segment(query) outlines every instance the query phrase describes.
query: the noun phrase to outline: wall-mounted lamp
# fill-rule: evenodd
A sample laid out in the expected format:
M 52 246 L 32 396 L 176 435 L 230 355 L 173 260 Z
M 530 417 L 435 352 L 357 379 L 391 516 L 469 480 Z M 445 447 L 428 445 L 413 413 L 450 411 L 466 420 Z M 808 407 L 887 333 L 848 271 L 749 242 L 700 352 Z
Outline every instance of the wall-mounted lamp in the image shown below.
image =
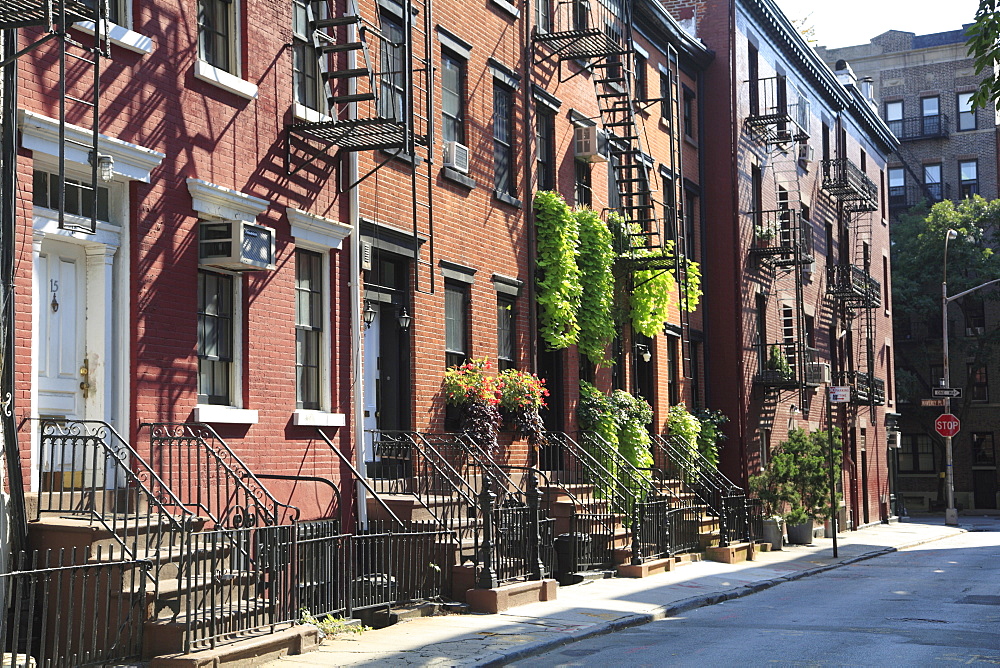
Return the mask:
M 112 156 L 103 154 L 96 153 L 96 164 L 100 180 L 104 182 L 109 182 L 113 180 L 114 176 L 114 160 Z M 91 151 L 88 157 L 90 164 L 94 165 L 95 157 L 95 152 Z
M 401 311 L 398 317 L 398 323 L 401 330 L 407 332 L 412 322 L 412 316 L 410 316 L 404 306 Z
M 792 415 L 796 415 L 801 413 L 801 410 L 797 405 L 793 404 L 790 407 L 790 412 Z
M 651 352 L 647 344 L 636 344 L 636 352 L 641 355 L 643 361 L 647 363 L 651 361 Z
M 366 329 L 370 328 L 374 321 L 376 317 L 377 313 L 370 302 L 366 300 L 365 304 L 365 308 L 362 313 L 365 326 Z

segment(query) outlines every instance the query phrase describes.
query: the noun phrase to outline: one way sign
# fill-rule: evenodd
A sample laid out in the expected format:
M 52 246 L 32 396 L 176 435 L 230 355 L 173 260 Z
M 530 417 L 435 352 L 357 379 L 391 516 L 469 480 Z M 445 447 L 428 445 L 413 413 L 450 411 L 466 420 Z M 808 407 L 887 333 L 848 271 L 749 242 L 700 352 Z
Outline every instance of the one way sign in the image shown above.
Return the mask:
M 952 398 L 957 399 L 962 398 L 962 388 L 932 388 L 932 397 L 939 398 Z

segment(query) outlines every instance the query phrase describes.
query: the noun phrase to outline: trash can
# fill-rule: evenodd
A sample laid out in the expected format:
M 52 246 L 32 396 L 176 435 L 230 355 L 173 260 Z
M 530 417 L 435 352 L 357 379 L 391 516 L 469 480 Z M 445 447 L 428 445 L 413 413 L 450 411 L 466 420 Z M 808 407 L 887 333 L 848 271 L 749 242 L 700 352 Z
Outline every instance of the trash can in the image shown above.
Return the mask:
M 555 576 L 560 585 L 574 584 L 583 580 L 578 573 L 581 569 L 581 565 L 588 568 L 592 561 L 592 538 L 589 534 L 581 533 L 565 533 L 556 537 L 554 543 L 556 558 Z

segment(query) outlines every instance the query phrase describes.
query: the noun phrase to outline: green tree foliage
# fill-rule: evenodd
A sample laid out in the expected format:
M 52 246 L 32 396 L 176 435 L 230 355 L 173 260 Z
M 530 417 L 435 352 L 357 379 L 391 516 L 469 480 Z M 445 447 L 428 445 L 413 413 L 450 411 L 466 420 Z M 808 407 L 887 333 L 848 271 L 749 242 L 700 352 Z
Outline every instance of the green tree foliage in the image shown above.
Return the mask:
M 973 24 L 967 31 L 969 54 L 975 61 L 977 76 L 983 77 L 976 92 L 971 101 L 975 107 L 986 109 L 994 106 L 1000 111 L 1000 47 L 1000 12 L 998 0 L 980 0 Z
M 702 422 L 687 410 L 685 403 L 682 402 L 671 406 L 668 410 L 666 429 L 669 436 L 674 437 L 682 441 L 690 452 L 692 460 L 697 460 L 698 446 L 698 441 L 702 428 Z
M 717 469 L 719 462 L 718 444 L 727 437 L 722 433 L 721 426 L 730 420 L 720 410 L 706 409 L 696 411 L 695 415 L 701 424 L 701 428 L 697 438 L 697 444 L 699 452 L 711 466 Z
M 781 442 L 772 454 L 766 468 L 758 475 L 751 478 L 750 487 L 764 503 L 767 511 L 771 514 L 781 513 L 789 525 L 801 524 L 810 520 L 821 520 L 830 517 L 830 506 L 829 437 L 825 430 L 809 432 L 797 428 L 789 433 L 788 440 Z M 841 437 L 839 429 L 833 429 L 833 446 L 836 453 L 841 447 Z M 840 480 L 840 467 L 835 456 L 834 479 Z
M 579 254 L 578 259 L 582 288 L 578 317 L 579 331 L 578 344 L 580 353 L 597 366 L 607 363 L 606 351 L 614 335 L 615 327 L 613 308 L 615 279 L 613 269 L 615 258 L 611 232 L 606 224 L 594 210 L 583 208 L 574 212 L 579 230 Z
M 618 450 L 624 459 L 640 470 L 647 469 L 653 465 L 653 459 L 650 449 L 651 440 L 647 427 L 651 423 L 653 415 L 652 408 L 643 398 L 633 396 L 623 390 L 615 390 L 610 397 L 615 413 L 618 430 Z M 648 476 L 648 471 L 643 473 Z
M 556 193 L 540 190 L 535 196 L 534 203 L 537 238 L 537 292 L 536 299 L 539 311 L 539 328 L 541 336 L 550 349 L 556 350 L 565 348 L 577 342 L 579 330 L 577 317 L 582 291 L 577 257 L 579 237 L 576 217 L 572 215 L 564 199 Z

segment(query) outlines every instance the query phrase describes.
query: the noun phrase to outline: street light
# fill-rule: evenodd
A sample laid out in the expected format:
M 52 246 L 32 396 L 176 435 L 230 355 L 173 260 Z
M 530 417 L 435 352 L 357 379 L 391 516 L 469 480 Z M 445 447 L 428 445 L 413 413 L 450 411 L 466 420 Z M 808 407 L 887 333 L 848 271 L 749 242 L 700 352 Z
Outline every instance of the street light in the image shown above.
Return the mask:
M 994 279 L 969 289 L 950 297 L 947 294 L 947 256 L 948 242 L 957 238 L 959 233 L 950 228 L 945 235 L 942 289 L 942 323 L 943 345 L 943 384 L 945 388 L 950 388 L 949 342 L 947 311 L 948 304 L 975 291 L 1000 281 L 1000 279 Z M 945 514 L 945 525 L 958 525 L 957 511 L 954 501 L 954 485 L 952 436 L 945 437 L 947 506 Z M 944 399 L 944 414 L 950 413 L 951 398 L 947 395 Z

